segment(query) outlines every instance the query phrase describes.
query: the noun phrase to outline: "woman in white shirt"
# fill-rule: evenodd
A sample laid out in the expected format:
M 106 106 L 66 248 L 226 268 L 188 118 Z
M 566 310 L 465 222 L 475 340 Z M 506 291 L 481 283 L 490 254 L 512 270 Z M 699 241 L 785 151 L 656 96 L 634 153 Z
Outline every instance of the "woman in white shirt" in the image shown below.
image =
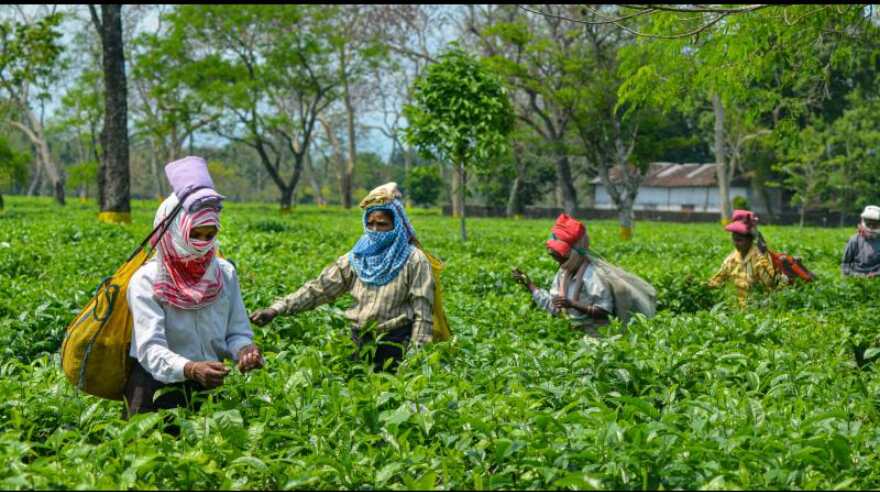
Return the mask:
M 203 188 L 198 203 L 193 204 L 187 197 L 156 246 L 157 254 L 134 274 L 128 287 L 127 296 L 133 319 L 133 329 L 130 356 L 137 360 L 125 390 L 127 417 L 139 413 L 188 405 L 193 390 L 211 389 L 221 385 L 229 370 L 222 361 L 226 359 L 235 360 L 241 373 L 263 366 L 263 358 L 253 340 L 253 335 L 242 299 L 235 268 L 230 262 L 217 257 L 216 235 L 219 231 L 220 194 L 212 201 Z M 158 209 L 154 224 L 157 225 L 174 212 L 179 202 L 173 193 Z M 153 401 L 156 390 L 169 386 L 176 387 L 181 391 L 165 392 Z

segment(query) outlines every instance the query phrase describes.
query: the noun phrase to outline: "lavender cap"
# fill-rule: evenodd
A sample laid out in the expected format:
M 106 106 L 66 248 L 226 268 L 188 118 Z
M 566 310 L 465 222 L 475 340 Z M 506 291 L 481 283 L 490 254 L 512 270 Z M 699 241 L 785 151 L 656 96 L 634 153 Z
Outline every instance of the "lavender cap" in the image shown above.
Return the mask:
M 221 207 L 221 202 L 225 197 L 216 192 L 206 162 L 203 158 L 195 156 L 188 156 L 165 165 L 165 172 L 175 194 L 182 203 L 184 208 L 189 212 L 193 212 L 205 206 Z

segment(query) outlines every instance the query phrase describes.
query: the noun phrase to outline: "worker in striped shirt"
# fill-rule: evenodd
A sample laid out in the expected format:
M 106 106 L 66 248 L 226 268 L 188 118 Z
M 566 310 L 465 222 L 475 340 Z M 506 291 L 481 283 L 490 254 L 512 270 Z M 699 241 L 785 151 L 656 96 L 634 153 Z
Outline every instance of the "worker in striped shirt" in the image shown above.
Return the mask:
M 331 302 L 345 293 L 350 293 L 356 303 L 344 313 L 352 324 L 352 337 L 361 352 L 367 352 L 366 357 L 371 358 L 370 351 L 362 350 L 367 342 L 378 341 L 372 362 L 375 370 L 394 370 L 402 358 L 406 347 L 411 343 L 418 347 L 432 341 L 433 276 L 428 258 L 416 245 L 415 233 L 399 200 L 400 193 L 395 183 L 389 183 L 374 190 L 362 201 L 364 233 L 352 249 L 323 270 L 318 277 L 308 282 L 292 294 L 277 300 L 268 308 L 253 313 L 250 320 L 261 327 L 280 314 L 293 315 Z

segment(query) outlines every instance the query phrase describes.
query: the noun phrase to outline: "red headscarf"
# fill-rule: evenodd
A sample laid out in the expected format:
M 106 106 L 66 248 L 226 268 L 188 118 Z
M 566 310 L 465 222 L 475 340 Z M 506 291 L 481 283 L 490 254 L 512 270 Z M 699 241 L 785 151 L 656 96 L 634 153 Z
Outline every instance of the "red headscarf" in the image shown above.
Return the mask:
M 589 239 L 584 225 L 575 219 L 563 213 L 558 218 L 555 224 L 551 230 L 551 238 L 545 243 L 548 247 L 563 257 L 568 257 L 573 246 L 587 248 L 589 244 Z M 583 245 L 578 243 L 583 239 Z

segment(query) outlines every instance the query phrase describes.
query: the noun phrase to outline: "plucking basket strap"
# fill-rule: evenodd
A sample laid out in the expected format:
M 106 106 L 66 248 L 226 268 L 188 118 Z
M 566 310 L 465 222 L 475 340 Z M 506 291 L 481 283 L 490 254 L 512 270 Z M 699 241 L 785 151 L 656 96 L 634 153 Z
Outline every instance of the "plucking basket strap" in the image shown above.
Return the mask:
M 161 228 L 159 235 L 156 241 L 157 243 L 162 238 L 169 227 L 172 221 L 180 211 L 182 208 L 182 203 L 178 203 L 168 216 L 167 216 L 157 225 L 154 228 L 132 253 L 125 262 L 131 261 L 149 242 L 155 233 Z

